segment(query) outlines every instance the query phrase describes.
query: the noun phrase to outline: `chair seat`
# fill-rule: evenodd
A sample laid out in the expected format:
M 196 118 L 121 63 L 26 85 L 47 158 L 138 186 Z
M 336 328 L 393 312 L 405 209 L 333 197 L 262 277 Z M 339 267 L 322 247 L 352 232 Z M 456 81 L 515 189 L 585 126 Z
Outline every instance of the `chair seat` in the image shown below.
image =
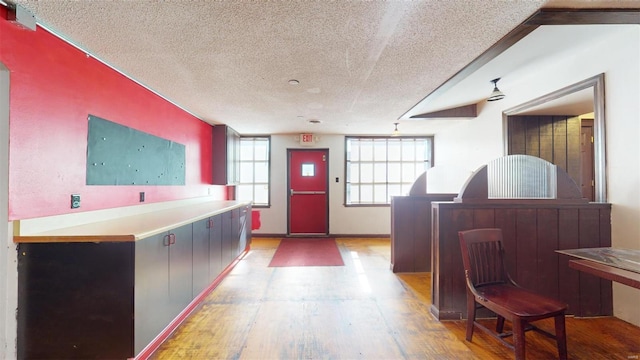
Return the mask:
M 543 316 L 548 316 L 554 313 L 561 313 L 566 310 L 567 306 L 563 303 L 554 299 L 539 295 L 528 290 L 505 284 L 499 284 L 495 285 L 489 285 L 475 288 L 479 295 L 495 305 L 503 308 L 506 312 L 521 318 L 535 318 Z M 484 305 L 487 303 L 479 299 L 480 304 Z M 504 317 L 505 311 L 499 311 Z M 495 311 L 489 304 L 488 308 Z

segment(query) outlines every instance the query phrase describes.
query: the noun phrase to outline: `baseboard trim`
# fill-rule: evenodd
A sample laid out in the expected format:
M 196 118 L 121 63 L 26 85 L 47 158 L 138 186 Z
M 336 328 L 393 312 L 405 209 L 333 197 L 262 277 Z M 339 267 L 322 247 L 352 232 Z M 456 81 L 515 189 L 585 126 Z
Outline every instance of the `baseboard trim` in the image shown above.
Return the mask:
M 390 238 L 390 234 L 329 234 L 324 237 L 343 238 Z M 272 234 L 260 233 L 261 234 L 252 233 L 252 238 L 281 238 L 292 237 L 287 234 L 276 234 L 270 233 Z
M 390 234 L 331 234 L 330 237 L 339 238 L 390 238 Z

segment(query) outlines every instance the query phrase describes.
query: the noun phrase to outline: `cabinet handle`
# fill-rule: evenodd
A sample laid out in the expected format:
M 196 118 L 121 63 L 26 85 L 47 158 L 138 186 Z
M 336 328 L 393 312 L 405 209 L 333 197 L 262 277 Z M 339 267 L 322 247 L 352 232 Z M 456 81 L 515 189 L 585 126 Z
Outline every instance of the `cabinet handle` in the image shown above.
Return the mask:
M 213 219 L 209 219 L 208 222 L 208 228 L 214 228 L 214 223 Z
M 169 245 L 172 245 L 176 243 L 176 235 L 172 233 L 170 234 L 169 235 Z
M 163 245 L 165 246 L 169 246 L 171 245 L 170 240 L 170 235 L 165 235 L 163 238 Z

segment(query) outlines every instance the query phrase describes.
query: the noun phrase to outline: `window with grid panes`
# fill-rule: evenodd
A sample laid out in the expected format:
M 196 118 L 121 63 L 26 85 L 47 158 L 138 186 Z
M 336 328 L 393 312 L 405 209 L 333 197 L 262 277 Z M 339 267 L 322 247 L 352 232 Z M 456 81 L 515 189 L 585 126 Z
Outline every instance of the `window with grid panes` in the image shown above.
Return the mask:
M 268 207 L 270 204 L 270 137 L 241 137 L 239 144 L 239 181 L 236 187 L 236 199 L 242 201 L 252 201 L 254 207 Z
M 425 171 L 432 166 L 432 159 L 433 137 L 346 137 L 346 172 L 345 205 L 385 205 L 390 204 L 391 196 L 406 195 L 417 178 Z

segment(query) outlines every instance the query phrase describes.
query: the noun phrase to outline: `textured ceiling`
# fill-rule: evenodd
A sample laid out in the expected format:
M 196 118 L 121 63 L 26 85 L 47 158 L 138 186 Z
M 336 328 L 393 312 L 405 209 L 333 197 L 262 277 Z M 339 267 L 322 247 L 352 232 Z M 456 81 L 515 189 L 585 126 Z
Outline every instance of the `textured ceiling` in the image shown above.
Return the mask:
M 275 1 L 91 0 L 20 0 L 9 2 L 19 3 L 35 15 L 38 23 L 205 121 L 213 124 L 226 123 L 243 134 L 273 134 L 309 132 L 331 134 L 389 134 L 398 118 L 541 7 L 640 7 L 640 1 L 473 0 L 355 1 Z M 403 134 L 433 134 L 452 120 L 402 121 L 400 128 Z M 299 80 L 299 85 L 289 85 L 291 79 Z M 320 120 L 321 124 L 311 124 L 308 120 Z

